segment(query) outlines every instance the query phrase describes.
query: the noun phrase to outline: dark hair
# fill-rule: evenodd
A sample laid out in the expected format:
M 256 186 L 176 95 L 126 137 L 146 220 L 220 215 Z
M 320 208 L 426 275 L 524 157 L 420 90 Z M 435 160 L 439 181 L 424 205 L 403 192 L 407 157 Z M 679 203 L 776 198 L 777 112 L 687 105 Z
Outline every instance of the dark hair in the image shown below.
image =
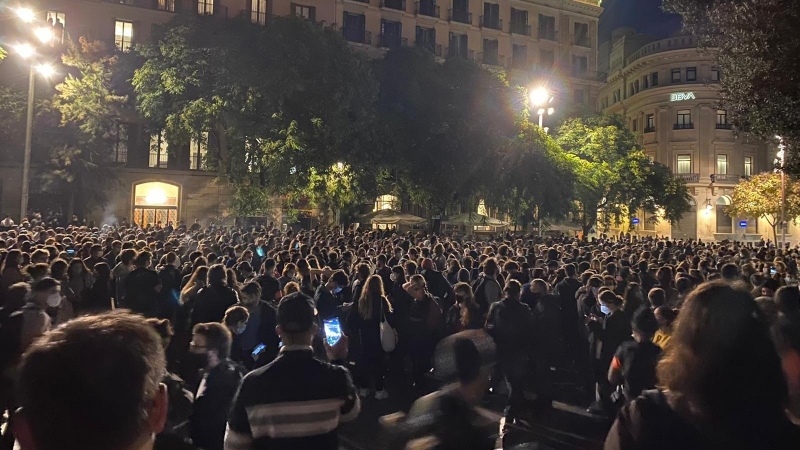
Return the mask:
M 739 273 L 739 269 L 737 265 L 732 263 L 728 263 L 723 265 L 720 272 L 722 277 L 727 280 L 731 280 L 736 279 Z
M 100 262 L 95 264 L 94 269 L 98 274 L 98 280 L 107 282 L 110 278 L 111 271 L 108 264 L 104 262 Z
M 800 289 L 796 286 L 783 286 L 777 290 L 774 296 L 774 300 L 780 311 L 786 314 L 796 314 L 800 313 Z
M 218 359 L 225 359 L 229 357 L 232 343 L 232 335 L 228 328 L 222 324 L 217 322 L 212 322 L 208 323 L 202 323 L 196 324 L 193 328 L 192 333 L 202 335 L 206 340 L 206 345 L 208 349 L 217 351 Z
M 506 283 L 504 291 L 508 297 L 512 298 L 519 299 L 521 292 L 522 287 L 519 281 L 513 279 L 509 279 Z
M 670 341 L 670 350 L 658 365 L 658 377 L 661 387 L 670 391 L 682 402 L 722 425 L 733 435 L 731 439 L 745 439 L 744 448 L 752 448 L 755 440 L 763 439 L 785 418 L 783 410 L 787 399 L 787 387 L 780 361 L 762 313 L 748 292 L 736 289 L 727 282 L 721 280 L 703 284 L 690 294 L 685 301 Z
M 239 292 L 249 295 L 259 295 L 260 297 L 261 291 L 261 287 L 256 281 L 252 281 L 243 285 Z
M 207 284 L 211 287 L 220 287 L 226 285 L 226 271 L 224 266 L 220 264 L 215 264 L 209 268 L 207 275 Z
M 162 339 L 162 342 L 172 338 L 174 332 L 170 322 L 168 319 L 148 318 L 146 321 Z
M 142 316 L 119 311 L 99 315 L 76 318 L 47 333 L 30 347 L 23 356 L 19 371 L 18 397 L 38 450 L 103 450 L 127 448 L 137 440 L 147 425 L 147 410 L 159 392 L 159 386 L 166 372 L 166 364 L 161 340 Z
M 615 294 L 613 291 L 609 290 L 604 291 L 600 292 L 598 300 L 607 304 L 617 305 L 618 306 L 623 304 L 623 299 Z
M 152 255 L 149 251 L 143 250 L 137 254 L 134 260 L 134 264 L 138 267 L 142 267 L 146 266 L 148 262 L 152 261 Z
M 648 294 L 648 298 L 653 308 L 657 308 L 665 305 L 666 299 L 666 294 L 664 290 L 660 288 L 652 288 Z
M 34 284 L 32 290 L 35 293 L 39 293 L 44 292 L 60 285 L 58 281 L 54 279 L 49 277 L 45 277 Z
M 250 315 L 248 311 L 245 307 L 236 305 L 228 308 L 225 313 L 223 320 L 224 324 L 230 327 L 240 322 L 248 320 Z
M 135 250 L 131 248 L 128 248 L 121 251 L 119 256 L 120 260 L 120 261 L 123 265 L 127 265 L 128 264 L 135 259 L 137 254 Z
M 457 339 L 453 345 L 454 357 L 458 380 L 462 383 L 469 383 L 473 381 L 479 376 L 481 368 L 481 357 L 479 351 L 471 339 L 461 337 Z
M 640 332 L 645 338 L 649 339 L 658 331 L 659 327 L 658 321 L 656 319 L 653 310 L 643 307 L 642 307 L 634 312 L 631 322 L 632 330 Z

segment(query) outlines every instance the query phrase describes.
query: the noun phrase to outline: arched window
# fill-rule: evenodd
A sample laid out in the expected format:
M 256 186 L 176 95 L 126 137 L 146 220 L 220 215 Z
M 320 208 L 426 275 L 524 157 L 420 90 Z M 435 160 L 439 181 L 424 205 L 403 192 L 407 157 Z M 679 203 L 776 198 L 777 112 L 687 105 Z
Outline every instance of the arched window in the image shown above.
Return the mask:
M 180 188 L 176 185 L 162 182 L 153 181 L 136 184 L 134 187 L 133 219 L 136 224 L 143 227 L 160 224 L 164 226 L 172 222 L 173 226 L 177 226 L 180 194 Z
M 731 203 L 730 197 L 725 195 L 719 198 L 716 203 L 716 233 L 733 233 L 733 218 L 727 214 L 726 209 Z

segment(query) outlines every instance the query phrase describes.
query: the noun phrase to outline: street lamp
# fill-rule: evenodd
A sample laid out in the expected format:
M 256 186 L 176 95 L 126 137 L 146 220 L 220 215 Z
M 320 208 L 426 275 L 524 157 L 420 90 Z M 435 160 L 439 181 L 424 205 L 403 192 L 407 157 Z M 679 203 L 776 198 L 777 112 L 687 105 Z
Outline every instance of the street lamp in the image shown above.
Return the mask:
M 35 54 L 35 50 L 30 44 L 24 43 L 18 45 L 14 47 L 15 52 L 24 59 L 28 59 Z
M 35 35 L 40 42 L 47 44 L 52 42 L 53 38 L 53 32 L 52 27 L 43 26 L 43 27 L 37 28 L 34 32 Z
M 34 21 L 36 17 L 35 12 L 31 8 L 25 7 L 20 7 L 15 9 L 15 12 L 19 19 L 25 23 L 29 23 Z
M 785 153 L 786 147 L 781 136 L 776 136 L 779 142 L 778 147 L 779 151 L 776 155 L 780 163 L 781 179 L 781 228 L 782 234 L 781 243 L 785 248 L 786 242 L 786 233 L 785 210 L 786 201 L 785 182 Z
M 543 129 L 543 118 L 545 114 L 550 115 L 554 113 L 555 109 L 551 107 L 547 108 L 544 107 L 552 102 L 553 98 L 545 87 L 539 87 L 529 92 L 530 101 L 533 106 L 538 107 L 539 127 Z

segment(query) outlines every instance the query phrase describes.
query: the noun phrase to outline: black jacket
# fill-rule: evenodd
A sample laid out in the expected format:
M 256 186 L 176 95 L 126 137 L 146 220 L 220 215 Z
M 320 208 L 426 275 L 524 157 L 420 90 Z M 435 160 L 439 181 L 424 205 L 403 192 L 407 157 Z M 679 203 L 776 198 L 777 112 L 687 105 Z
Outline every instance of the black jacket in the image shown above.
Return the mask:
M 595 358 L 597 346 L 602 342 L 602 346 L 599 359 L 602 365 L 606 368 L 610 364 L 619 346 L 624 342 L 632 339 L 630 323 L 628 316 L 620 310 L 606 316 L 605 321 L 592 321 L 587 325 L 592 334 L 591 341 L 591 355 Z
M 534 328 L 534 319 L 529 306 L 514 299 L 505 298 L 491 305 L 486 322 L 486 330 L 494 339 L 497 346 L 497 356 L 499 362 L 528 357 L 532 340 L 532 332 Z
M 196 394 L 190 418 L 190 434 L 194 444 L 206 450 L 223 450 L 223 445 L 228 414 L 233 400 L 243 375 L 239 367 L 229 360 L 225 360 L 209 372 L 200 382 Z
M 226 286 L 209 286 L 200 290 L 196 296 L 191 316 L 191 321 L 192 327 L 196 324 L 200 323 L 217 322 L 222 322 L 226 310 L 238 302 L 238 298 L 235 291 Z

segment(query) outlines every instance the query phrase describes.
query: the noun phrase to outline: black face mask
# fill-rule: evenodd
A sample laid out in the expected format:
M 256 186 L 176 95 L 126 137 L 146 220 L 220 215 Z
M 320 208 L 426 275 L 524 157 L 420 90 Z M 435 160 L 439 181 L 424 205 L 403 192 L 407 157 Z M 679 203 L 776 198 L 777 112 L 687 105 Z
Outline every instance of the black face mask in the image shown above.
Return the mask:
M 200 353 L 188 352 L 185 357 L 187 366 L 192 370 L 196 370 L 205 368 L 208 363 L 208 358 L 206 353 Z

